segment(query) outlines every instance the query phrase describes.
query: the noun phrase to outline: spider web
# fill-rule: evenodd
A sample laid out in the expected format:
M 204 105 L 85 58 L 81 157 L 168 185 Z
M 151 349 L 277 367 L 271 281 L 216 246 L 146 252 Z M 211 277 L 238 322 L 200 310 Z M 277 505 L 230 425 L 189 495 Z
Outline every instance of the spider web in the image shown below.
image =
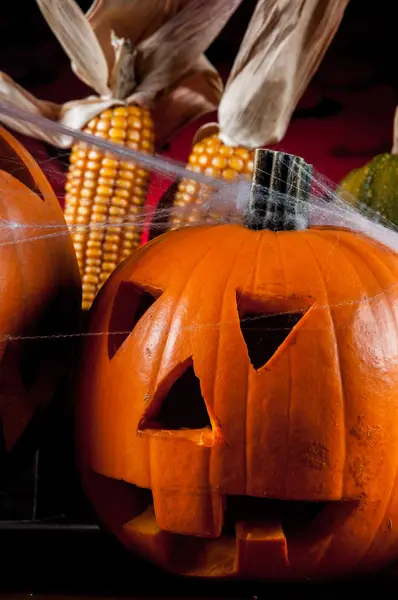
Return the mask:
M 286 207 L 298 206 L 294 187 L 291 195 L 279 193 L 243 180 L 230 182 L 186 169 L 184 165 L 163 156 L 145 154 L 68 127 L 13 107 L 4 101 L 0 106 L 0 114 L 10 117 L 17 121 L 25 121 L 50 133 L 61 133 L 90 147 L 105 151 L 108 155 L 139 166 L 150 172 L 151 180 L 148 194 L 163 192 L 181 179 L 191 180 L 197 187 L 201 203 L 196 205 L 195 218 L 191 218 L 183 227 L 197 227 L 205 223 L 210 226 L 233 223 L 243 225 L 251 189 L 253 193 L 269 196 L 270 206 L 279 205 L 281 200 Z M 318 172 L 309 167 L 304 175 L 312 178 L 311 194 L 308 202 L 307 211 L 310 226 L 323 226 L 347 229 L 382 244 L 388 251 L 394 254 L 398 251 L 398 228 L 373 210 L 351 198 L 346 194 L 342 199 L 335 184 Z M 35 241 L 69 234 L 66 227 L 52 224 L 24 225 L 15 221 L 0 219 L 0 246 L 19 243 L 35 243 Z M 152 206 L 144 205 L 134 219 L 134 228 L 147 236 L 149 227 L 154 235 L 168 229 L 172 207 Z M 69 231 L 91 229 L 106 230 L 115 224 L 106 222 L 69 226 Z M 59 170 L 52 167 L 55 157 L 37 161 L 48 175 L 60 176 Z M 58 337 L 123 334 L 128 332 L 107 332 L 85 333 L 78 331 L 74 334 L 62 335 Z M 391 290 L 391 286 L 374 296 L 361 299 L 357 302 L 368 304 Z M 120 229 L 131 227 L 131 219 L 127 216 L 120 219 L 118 225 Z M 26 338 L 4 334 L 0 338 L 2 342 Z M 9 172 L 17 177 L 20 166 L 17 162 Z M 29 339 L 40 339 L 59 336 L 38 336 Z M 217 327 L 219 323 L 209 323 L 208 327 Z M 57 159 L 62 158 L 62 153 L 57 153 Z M 213 216 L 210 222 L 208 216 L 210 211 Z M 18 230 L 24 235 L 18 239 Z M 187 206 L 186 211 L 191 212 L 192 208 Z M 328 260 L 333 260 L 332 252 Z M 336 306 L 330 303 L 329 308 Z

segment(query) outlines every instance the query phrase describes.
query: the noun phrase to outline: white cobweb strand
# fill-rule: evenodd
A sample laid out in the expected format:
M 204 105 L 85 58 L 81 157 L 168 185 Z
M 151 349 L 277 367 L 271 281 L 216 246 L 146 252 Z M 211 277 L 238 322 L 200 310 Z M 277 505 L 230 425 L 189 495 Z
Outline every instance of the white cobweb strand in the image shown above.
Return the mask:
M 213 224 L 236 222 L 243 222 L 250 196 L 251 185 L 248 181 L 227 182 L 201 173 L 188 170 L 181 164 L 168 158 L 156 155 L 150 155 L 133 150 L 47 119 L 16 108 L 5 102 L 0 102 L 0 113 L 17 120 L 27 122 L 50 133 L 64 134 L 89 146 L 96 147 L 126 162 L 130 162 L 159 175 L 175 181 L 182 178 L 194 181 L 199 187 L 198 196 L 202 195 L 201 202 L 195 205 L 198 212 L 198 218 L 190 223 L 193 226 L 206 222 L 206 215 L 209 211 L 219 214 Z M 398 228 L 361 203 L 356 203 L 354 207 L 335 192 L 333 184 L 314 171 L 312 177 L 312 192 L 308 202 L 308 214 L 310 226 L 325 226 L 349 229 L 357 233 L 371 238 L 389 248 L 394 252 L 398 252 Z M 67 228 L 51 225 L 23 226 L 15 222 L 2 220 L 0 224 L 1 238 L 0 245 L 16 242 L 15 236 L 8 240 L 3 236 L 7 231 L 32 229 L 32 236 L 21 236 L 21 242 L 66 234 Z M 276 201 L 280 204 L 281 196 L 285 206 L 290 203 L 297 205 L 297 197 L 284 194 L 279 194 L 257 185 L 257 191 L 269 197 L 269 202 Z M 134 225 L 138 228 L 146 228 L 153 213 L 153 208 L 144 208 L 135 218 Z M 166 226 L 172 209 L 164 208 L 156 211 L 156 227 Z M 77 230 L 114 227 L 114 221 L 99 224 L 77 225 L 68 228 Z M 127 216 L 118 223 L 121 228 L 130 226 L 131 222 Z M 190 211 L 189 205 L 185 210 Z M 17 165 L 15 171 L 17 177 Z
M 398 228 L 380 215 L 362 203 L 350 204 L 333 191 L 332 186 L 328 186 L 324 183 L 325 179 L 321 176 L 315 180 L 315 193 L 311 194 L 308 203 L 308 213 L 309 225 L 315 227 L 334 227 L 351 230 L 356 233 L 373 239 L 389 248 L 394 252 L 398 252 Z M 234 209 L 243 216 L 249 200 L 251 184 L 242 181 L 233 186 L 229 186 L 212 194 L 208 201 L 212 209 L 222 214 L 227 214 Z M 285 205 L 297 203 L 297 198 L 272 192 L 268 199 L 270 204 L 282 201 Z M 258 186 L 259 193 L 269 194 L 269 190 Z M 302 223 L 297 222 L 297 229 L 302 229 Z M 316 192 L 321 192 L 320 196 Z
M 369 212 L 369 217 L 361 214 L 360 210 L 355 209 L 337 197 L 336 197 L 329 206 L 317 198 L 312 198 L 310 204 L 310 224 L 316 226 L 330 226 L 348 229 L 373 239 L 388 247 L 395 252 L 398 252 L 398 232 L 395 226 L 386 222 L 377 222 L 377 219 L 381 219 L 375 212 L 372 219 L 371 210 L 367 211 L 363 205 L 362 210 Z
M 319 226 L 344 228 L 373 239 L 389 248 L 394 252 L 398 252 L 398 227 L 384 218 L 380 214 L 351 196 L 350 203 L 335 192 L 333 183 L 318 173 L 314 173 L 313 186 L 313 192 L 309 204 L 309 220 L 311 226 Z M 346 198 L 350 197 L 348 193 L 344 192 Z

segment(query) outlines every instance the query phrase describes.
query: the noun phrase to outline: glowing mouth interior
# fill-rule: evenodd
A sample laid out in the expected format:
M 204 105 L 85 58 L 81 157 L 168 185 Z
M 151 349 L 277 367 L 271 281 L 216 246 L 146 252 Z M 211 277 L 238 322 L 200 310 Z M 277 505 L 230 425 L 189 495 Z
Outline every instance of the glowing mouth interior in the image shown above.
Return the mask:
M 226 495 L 221 534 L 216 537 L 200 537 L 194 534 L 164 530 L 157 521 L 153 504 L 152 490 L 137 487 L 131 484 L 92 472 L 92 490 L 101 501 L 100 511 L 108 528 L 123 535 L 123 543 L 135 551 L 139 551 L 175 572 L 210 577 L 238 573 L 245 576 L 277 578 L 293 575 L 303 556 L 309 556 L 313 548 L 317 548 L 335 532 L 358 507 L 358 500 L 314 502 L 286 501 L 255 497 Z
M 217 565 L 216 571 L 227 574 L 237 572 L 244 575 L 257 577 L 259 573 L 267 577 L 278 578 L 295 567 L 296 561 L 318 540 L 327 538 L 347 517 L 356 506 L 356 502 L 347 501 L 317 502 L 281 501 L 262 498 L 239 496 L 226 496 L 226 506 L 224 514 L 224 524 L 220 536 L 211 538 L 199 537 L 189 534 L 177 535 L 159 528 L 151 501 L 151 492 L 144 490 L 148 495 L 149 505 L 145 511 L 125 524 L 123 528 L 127 538 L 134 546 L 146 539 L 150 548 L 155 538 L 159 539 L 159 544 L 172 552 L 170 560 L 176 560 L 176 569 L 185 573 L 214 575 L 213 568 Z
M 234 535 L 236 523 L 241 521 L 252 522 L 271 518 L 276 521 L 281 523 L 282 528 L 287 538 L 299 528 L 308 527 L 313 520 L 318 516 L 325 507 L 332 503 L 326 502 L 313 502 L 285 501 L 245 496 L 228 496 L 225 514 L 223 532 L 225 534 Z
M 239 495 L 227 495 L 225 499 L 224 523 L 220 537 L 235 537 L 237 524 L 244 522 L 248 528 L 269 523 L 277 524 L 287 540 L 311 530 L 311 526 L 324 510 L 331 510 L 332 516 L 339 518 L 347 514 L 356 504 L 355 500 L 351 502 L 343 501 L 291 501 L 262 498 Z M 156 516 L 153 507 L 152 492 L 148 490 L 139 490 L 135 486 L 131 486 L 138 492 L 146 496 L 146 508 L 147 517 L 156 520 Z

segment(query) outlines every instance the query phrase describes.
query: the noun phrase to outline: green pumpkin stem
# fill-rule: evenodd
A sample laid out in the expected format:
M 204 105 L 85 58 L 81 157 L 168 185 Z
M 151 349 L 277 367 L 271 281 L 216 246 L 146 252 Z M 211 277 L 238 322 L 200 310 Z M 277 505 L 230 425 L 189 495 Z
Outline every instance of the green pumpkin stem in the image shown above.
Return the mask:
M 309 226 L 309 200 L 312 182 L 312 167 L 301 158 L 297 156 L 281 152 L 264 149 L 257 149 L 255 153 L 253 176 L 249 201 L 245 217 L 245 225 L 252 230 L 258 230 L 265 229 L 273 231 L 281 231 L 305 229 Z

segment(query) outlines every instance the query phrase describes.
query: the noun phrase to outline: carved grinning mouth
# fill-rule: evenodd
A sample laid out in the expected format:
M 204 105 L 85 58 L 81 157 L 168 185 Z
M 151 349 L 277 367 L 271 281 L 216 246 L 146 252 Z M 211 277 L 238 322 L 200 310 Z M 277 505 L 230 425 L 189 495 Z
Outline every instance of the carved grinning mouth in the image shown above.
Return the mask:
M 158 484 L 155 491 L 144 490 L 127 483 L 123 493 L 143 499 L 140 511 L 132 518 L 127 509 L 122 525 L 124 533 L 133 545 L 142 546 L 145 538 L 150 548 L 152 536 L 161 536 L 163 547 L 169 549 L 179 547 L 178 565 L 185 561 L 187 571 L 195 571 L 198 561 L 203 563 L 209 553 L 220 552 L 230 557 L 229 571 L 256 575 L 260 572 L 277 574 L 289 568 L 291 554 L 296 540 L 309 540 L 326 536 L 344 520 L 357 505 L 356 501 L 305 502 L 226 494 L 222 496 L 217 492 L 207 490 L 202 497 L 199 489 L 185 497 L 181 504 L 179 498 L 185 494 L 178 489 L 169 489 L 173 482 L 164 477 L 164 471 L 173 472 L 171 467 L 157 472 Z M 140 434 L 153 436 L 154 441 L 164 435 L 201 442 L 204 436 L 213 439 L 214 415 L 210 415 L 208 406 L 202 394 L 200 382 L 195 373 L 193 357 L 189 357 L 184 363 L 177 364 L 160 384 L 141 418 L 138 429 Z M 256 371 L 271 365 L 271 361 L 291 343 L 310 311 L 313 304 L 310 299 L 297 298 L 257 299 L 237 292 L 236 303 L 241 333 L 251 365 Z M 129 303 L 124 299 L 123 306 L 134 307 L 133 311 L 114 310 L 119 319 L 117 328 L 112 321 L 113 329 L 127 332 L 118 339 L 109 337 L 109 356 L 111 361 L 127 337 L 156 301 L 155 297 L 133 284 L 127 284 L 119 291 L 131 298 Z M 110 487 L 121 483 L 106 479 Z
M 120 501 L 117 517 L 123 530 L 125 538 L 134 548 L 138 544 L 141 549 L 161 546 L 166 553 L 169 566 L 175 561 L 176 569 L 187 574 L 206 574 L 213 576 L 214 572 L 206 573 L 207 565 L 220 560 L 220 565 L 217 569 L 217 573 L 230 574 L 237 572 L 244 576 L 256 576 L 260 574 L 269 578 L 278 578 L 294 569 L 294 563 L 303 551 L 310 548 L 313 543 L 326 538 L 342 524 L 357 506 L 357 501 L 302 502 L 298 501 L 281 501 L 273 499 L 244 496 L 225 496 L 224 524 L 220 536 L 213 538 L 209 538 L 190 535 L 178 534 L 160 529 L 156 519 L 151 491 L 105 477 L 94 475 L 102 480 L 108 507 L 114 504 L 111 498 L 120 497 L 121 485 L 127 500 L 134 497 L 134 504 L 137 505 L 137 497 L 141 499 L 141 508 L 139 513 L 131 519 L 131 500 L 126 501 L 126 514 L 120 513 Z M 160 541 L 154 543 L 154 537 Z
M 236 524 L 244 521 L 248 523 L 260 523 L 261 521 L 268 520 L 279 524 L 284 533 L 288 537 L 300 529 L 308 527 L 329 503 L 327 502 L 312 502 L 281 500 L 238 495 L 236 496 L 231 495 L 226 497 L 226 507 L 224 521 L 223 533 L 228 534 L 232 534 L 235 532 Z
M 351 511 L 353 507 L 358 502 L 354 500 L 318 501 L 308 501 L 282 500 L 240 495 L 224 495 L 224 523 L 220 536 L 235 536 L 237 527 L 240 524 L 248 530 L 253 526 L 258 530 L 262 528 L 267 529 L 271 526 L 278 529 L 281 535 L 289 539 L 293 539 L 304 532 L 310 531 L 315 522 L 319 523 L 326 512 L 330 518 L 332 512 L 337 516 L 341 517 Z M 151 490 L 145 490 L 147 497 L 147 510 L 155 516 Z M 323 527 L 323 532 L 327 529 Z
M 278 531 L 278 535 L 291 539 L 310 529 L 312 525 L 327 508 L 332 507 L 346 506 L 353 503 L 342 501 L 305 501 L 281 500 L 240 495 L 224 495 L 224 523 L 220 536 L 235 536 L 238 528 L 244 527 L 248 531 L 253 528 L 257 529 L 257 535 L 261 529 L 267 530 L 271 528 Z M 148 505 L 147 509 L 156 518 L 153 507 L 152 492 L 146 489 Z

